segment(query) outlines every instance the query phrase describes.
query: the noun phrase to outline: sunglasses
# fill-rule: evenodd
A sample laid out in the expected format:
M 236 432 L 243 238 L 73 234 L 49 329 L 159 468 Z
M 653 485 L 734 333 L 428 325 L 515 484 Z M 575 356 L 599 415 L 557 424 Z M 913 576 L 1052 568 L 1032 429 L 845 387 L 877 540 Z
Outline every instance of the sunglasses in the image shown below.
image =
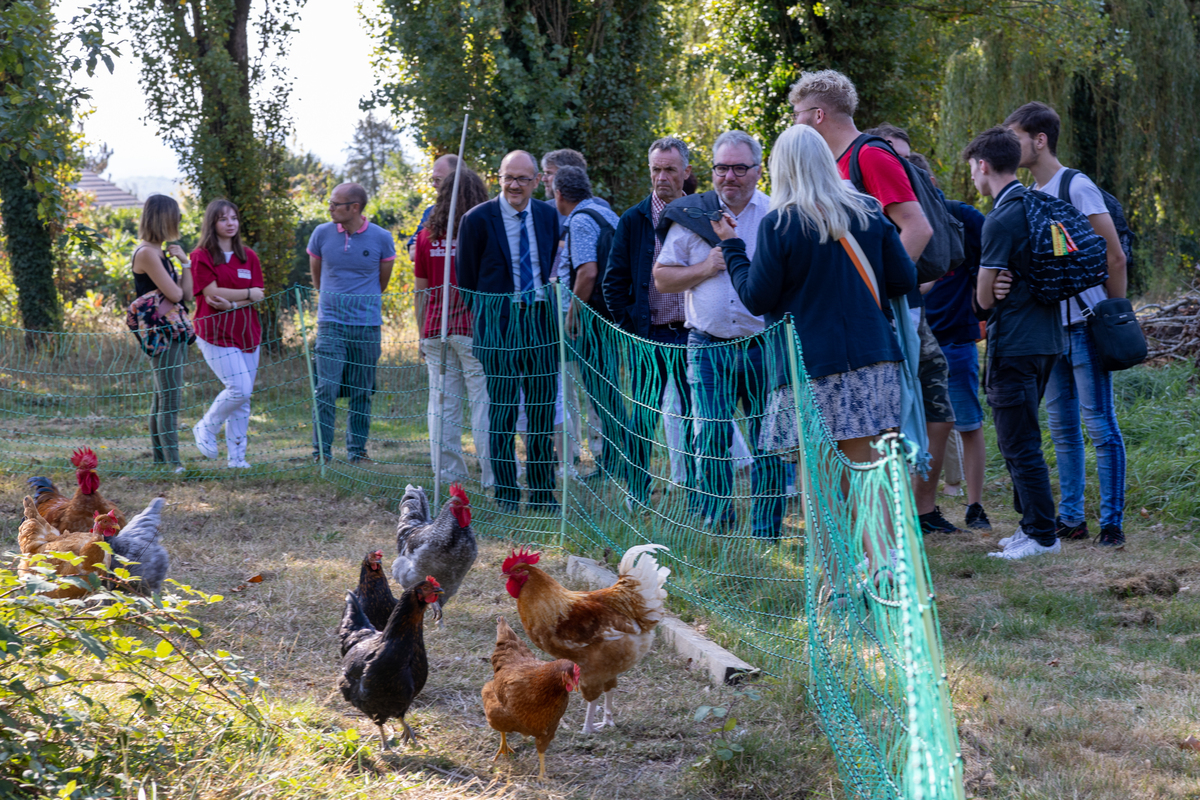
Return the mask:
M 706 211 L 700 208 L 694 207 L 688 207 L 683 210 L 689 218 L 700 219 L 705 218 L 715 222 L 723 219 L 724 213 L 722 210 Z

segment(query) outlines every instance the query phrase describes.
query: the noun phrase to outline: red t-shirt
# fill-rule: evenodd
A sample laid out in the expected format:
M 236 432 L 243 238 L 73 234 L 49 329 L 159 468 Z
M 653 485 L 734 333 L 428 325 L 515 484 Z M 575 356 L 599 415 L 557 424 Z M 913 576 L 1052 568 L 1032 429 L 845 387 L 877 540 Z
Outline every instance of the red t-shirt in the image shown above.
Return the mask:
M 432 240 L 428 229 L 422 229 L 416 238 L 414 265 L 414 277 L 426 279 L 431 290 L 427 295 L 426 314 L 421 338 L 440 337 L 442 305 L 442 285 L 444 274 L 444 262 L 446 253 L 444 240 Z M 450 285 L 450 307 L 448 325 L 448 335 L 472 336 L 473 318 L 465 307 L 458 291 L 455 267 L 455 253 L 452 249 L 451 256 Z
M 904 168 L 896 156 L 879 147 L 863 146 L 859 151 L 859 164 L 866 193 L 876 198 L 885 209 L 892 204 L 917 200 L 916 196 Z M 854 147 L 850 147 L 838 160 L 839 173 L 843 179 L 850 180 L 850 158 Z
M 207 343 L 221 347 L 236 347 L 245 352 L 251 352 L 259 346 L 261 339 L 261 325 L 258 312 L 252 305 L 229 311 L 213 312 L 202 293 L 204 288 L 215 281 L 219 288 L 236 289 L 263 288 L 264 284 L 258 256 L 249 248 L 245 248 L 246 260 L 241 262 L 235 251 L 228 263 L 215 265 L 208 250 L 197 249 L 191 253 L 194 289 L 197 305 L 194 322 L 197 335 Z

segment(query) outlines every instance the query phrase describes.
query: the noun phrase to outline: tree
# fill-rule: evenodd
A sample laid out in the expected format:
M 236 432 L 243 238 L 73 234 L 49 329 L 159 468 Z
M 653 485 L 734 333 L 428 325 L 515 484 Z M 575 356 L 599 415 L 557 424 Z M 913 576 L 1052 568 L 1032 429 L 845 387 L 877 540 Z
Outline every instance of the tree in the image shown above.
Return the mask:
M 85 65 L 90 76 L 101 59 L 112 70 L 111 49 L 105 45 L 98 21 L 79 16 L 70 22 L 67 34 L 57 30 L 48 0 L 0 0 L 0 213 L 4 219 L 7 247 L 24 327 L 29 331 L 55 331 L 61 328 L 61 306 L 54 284 L 54 243 L 67 224 L 66 194 L 73 175 L 74 137 L 70 127 L 78 107 L 89 95 L 71 83 L 71 75 Z M 85 49 L 82 57 L 68 54 L 76 42 Z
M 349 156 L 346 163 L 346 176 L 348 180 L 362 184 L 370 197 L 375 197 L 380 189 L 383 171 L 388 165 L 401 151 L 400 137 L 394 128 L 388 122 L 375 119 L 373 112 L 356 124 L 352 143 L 347 149 Z
M 266 4 L 250 30 L 251 0 L 127 0 L 126 20 L 137 36 L 143 67 L 140 81 L 149 105 L 149 118 L 179 156 L 185 176 L 198 193 L 201 205 L 221 196 L 238 206 L 243 235 L 260 256 L 268 293 L 282 289 L 289 270 L 294 214 L 284 162 L 287 155 L 285 141 L 291 125 L 285 109 L 290 87 L 280 60 L 303 0 L 285 0 Z
M 470 160 L 486 169 L 497 169 L 503 153 L 520 147 L 537 155 L 566 146 L 585 153 L 593 183 L 624 206 L 642 198 L 646 191 L 645 155 L 659 116 L 667 56 L 662 0 L 606 0 L 596 3 L 575 0 L 382 0 L 380 17 L 374 21 L 380 42 L 377 72 L 386 76 L 377 87 L 374 102 L 390 105 L 399 119 L 407 119 L 420 144 L 436 153 L 457 152 L 464 112 L 472 114 L 467 142 Z

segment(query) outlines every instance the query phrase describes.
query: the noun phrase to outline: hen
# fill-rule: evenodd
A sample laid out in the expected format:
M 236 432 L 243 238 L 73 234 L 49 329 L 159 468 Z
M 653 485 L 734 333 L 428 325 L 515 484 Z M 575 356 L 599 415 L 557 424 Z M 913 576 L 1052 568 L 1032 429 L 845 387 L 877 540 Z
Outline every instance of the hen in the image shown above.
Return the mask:
M 664 545 L 646 544 L 628 549 L 619 564 L 619 580 L 609 588 L 588 592 L 569 591 L 536 565 L 541 554 L 522 549 L 514 552 L 502 565 L 507 590 L 517 601 L 518 612 L 526 632 L 534 644 L 551 656 L 570 659 L 580 666 L 580 690 L 588 704 L 583 731 L 586 735 L 612 723 L 611 691 L 617 684 L 617 677 L 637 664 L 652 647 L 655 626 L 664 617 L 665 581 L 671 570 L 659 566 L 653 555 L 654 550 L 668 550 Z M 600 694 L 605 694 L 603 722 L 593 722 Z
M 82 576 L 102 572 L 98 567 L 109 568 L 112 558 L 98 544 L 105 540 L 105 532 L 111 530 L 112 520 L 107 516 L 99 516 L 82 532 L 61 532 L 49 524 L 41 515 L 33 498 L 26 495 L 24 499 L 24 520 L 18 528 L 18 546 L 24 555 L 48 554 L 54 552 L 69 553 L 79 556 L 83 559 L 78 565 L 56 558 L 43 562 L 54 568 L 59 577 Z M 85 596 L 90 591 L 82 586 L 66 585 L 45 594 L 51 598 L 76 598 Z M 28 576 L 34 574 L 31 569 L 31 559 L 25 558 L 19 563 L 18 574 Z
M 402 593 L 382 632 L 371 624 L 353 591 L 348 593 L 340 631 L 343 653 L 339 687 L 344 698 L 377 725 L 384 749 L 390 749 L 384 725 L 391 718 L 398 718 L 404 730 L 403 741 L 415 741 L 415 735 L 404 717 L 414 699 L 423 688 L 428 676 L 428 662 L 423 639 L 423 620 L 426 606 L 436 601 L 443 590 L 432 576 Z
M 381 565 L 382 551 L 376 550 L 365 555 L 361 566 L 359 582 L 354 594 L 361 609 L 376 630 L 383 630 L 397 602 L 391 590 Z M 346 649 L 341 654 L 345 655 Z
M 437 579 L 445 593 L 434 610 L 440 628 L 443 607 L 455 595 L 477 557 L 477 543 L 471 527 L 470 501 L 461 485 L 456 483 L 450 487 L 450 497 L 436 519 L 430 519 L 430 507 L 423 488 L 408 485 L 401 503 L 397 534 L 398 556 L 392 564 L 392 577 L 403 587 L 409 587 L 428 574 Z
M 507 744 L 507 733 L 516 733 L 534 738 L 539 759 L 539 780 L 546 780 L 545 753 L 556 734 L 560 720 L 568 705 L 569 695 L 579 684 L 581 668 L 567 659 L 545 662 L 538 659 L 516 635 L 503 617 L 497 617 L 497 644 L 491 659 L 495 677 L 483 686 L 481 693 L 486 717 L 490 726 L 501 733 L 500 747 L 493 761 L 504 755 L 515 752 Z
M 164 497 L 156 497 L 145 509 L 122 527 L 117 525 L 115 508 L 106 515 L 111 522 L 105 535 L 114 555 L 113 567 L 126 569 L 130 575 L 130 580 L 113 579 L 118 585 L 142 594 L 149 594 L 160 591 L 169 569 L 169 557 L 165 548 L 159 540 L 162 517 L 161 513 L 166 501 Z M 97 519 L 104 518 L 97 513 Z
M 116 510 L 118 527 L 124 527 L 126 521 L 121 512 L 98 492 L 99 478 L 95 471 L 99 461 L 96 455 L 89 447 L 73 451 L 70 461 L 77 468 L 76 477 L 78 488 L 70 499 L 61 494 L 49 478 L 38 476 L 27 479 L 27 484 L 31 487 L 39 512 L 43 519 L 58 530 L 79 532 L 91 530 L 96 512 L 103 515 Z

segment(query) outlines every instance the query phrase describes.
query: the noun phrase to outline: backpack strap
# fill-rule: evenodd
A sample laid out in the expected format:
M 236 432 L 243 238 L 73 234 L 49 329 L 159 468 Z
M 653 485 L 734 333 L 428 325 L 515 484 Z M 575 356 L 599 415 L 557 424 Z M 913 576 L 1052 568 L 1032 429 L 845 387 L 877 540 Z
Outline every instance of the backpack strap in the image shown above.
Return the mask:
M 1058 198 L 1064 202 L 1071 203 L 1069 190 L 1071 182 L 1075 175 L 1080 174 L 1080 171 L 1075 169 L 1065 169 L 1060 181 L 1058 192 Z
M 881 137 L 864 133 L 855 139 L 851 146 L 851 152 L 849 160 L 849 179 L 860 193 L 869 194 L 866 189 L 859 160 L 860 151 L 865 146 L 874 147 L 885 150 L 893 155 L 903 165 L 903 160 L 886 140 Z
M 857 240 L 848 229 L 839 241 L 857 270 L 860 277 L 864 282 L 871 293 L 878 307 L 883 310 L 876 279 L 870 267 L 870 263 Z

